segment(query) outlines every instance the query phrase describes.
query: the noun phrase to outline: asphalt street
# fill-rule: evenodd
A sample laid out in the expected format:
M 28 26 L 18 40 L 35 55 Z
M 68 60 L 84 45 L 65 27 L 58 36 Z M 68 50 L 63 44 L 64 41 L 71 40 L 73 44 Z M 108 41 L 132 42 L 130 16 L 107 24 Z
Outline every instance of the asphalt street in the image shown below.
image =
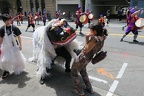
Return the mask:
M 108 26 L 105 27 L 107 28 L 109 35 L 105 42 L 103 50 L 108 52 L 107 53 L 107 57 L 102 61 L 95 65 L 94 65 L 90 63 L 87 67 L 88 74 L 94 90 L 95 92 L 94 94 L 90 94 L 86 92 L 86 96 L 143 96 L 144 92 L 143 90 L 144 88 L 143 84 L 144 82 L 144 59 L 143 61 L 144 55 L 144 29 L 140 30 L 139 31 L 139 35 L 137 39 L 139 42 L 137 43 L 133 42 L 133 34 L 131 33 L 126 37 L 125 37 L 123 42 L 120 42 L 120 38 L 121 38 L 124 32 L 121 27 L 127 24 L 123 21 L 113 20 L 112 19 Z M 51 69 L 52 75 L 51 77 L 47 78 L 46 82 L 43 86 L 39 82 L 39 78 L 36 73 L 37 67 L 38 66 L 34 63 L 29 61 L 28 59 L 33 56 L 32 43 L 32 27 L 29 28 L 27 32 L 25 32 L 25 31 L 27 27 L 27 21 L 25 21 L 19 27 L 22 33 L 21 38 L 22 36 L 22 42 L 23 46 L 22 51 L 27 60 L 26 65 L 26 67 L 23 73 L 19 75 L 14 75 L 12 72 L 6 79 L 2 80 L 1 77 L 3 71 L 1 69 L 0 72 L 0 96 L 79 96 L 73 92 L 74 84 L 72 79 L 70 75 L 70 73 L 65 73 L 64 70 L 64 66 L 62 66 L 58 64 L 53 68 Z M 76 39 L 84 44 L 85 38 L 84 36 L 80 36 L 78 35 Z M 86 34 L 89 32 L 88 25 L 86 24 L 83 29 L 82 33 Z M 75 26 L 74 22 L 69 22 L 69 26 L 70 25 L 75 28 Z M 43 25 L 42 21 L 41 20 L 40 25 L 36 25 L 36 28 Z M 1 20 L 0 22 L 0 27 L 4 24 Z M 76 33 L 79 34 L 79 28 Z M 14 25 L 16 25 L 16 22 L 14 22 Z

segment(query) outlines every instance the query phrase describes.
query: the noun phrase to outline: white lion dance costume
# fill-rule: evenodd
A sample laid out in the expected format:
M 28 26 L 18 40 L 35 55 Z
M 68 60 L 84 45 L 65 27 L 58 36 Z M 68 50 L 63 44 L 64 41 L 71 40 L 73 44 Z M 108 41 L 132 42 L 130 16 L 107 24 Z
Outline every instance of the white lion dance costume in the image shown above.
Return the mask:
M 36 62 L 38 67 L 37 74 L 40 75 L 41 78 L 45 78 L 45 77 L 50 75 L 50 73 L 48 73 L 46 69 L 50 69 L 52 68 L 51 64 L 54 59 L 57 55 L 55 49 L 55 47 L 62 47 L 64 46 L 68 51 L 71 55 L 73 59 L 74 57 L 75 59 L 76 55 L 73 51 L 75 49 L 79 49 L 80 45 L 76 40 L 76 33 L 74 29 L 70 26 L 68 24 L 64 19 L 59 20 L 57 19 L 53 19 L 53 20 L 49 22 L 46 26 L 42 26 L 38 28 L 37 28 L 33 34 L 33 58 L 30 59 L 30 61 Z M 63 54 L 65 54 L 64 52 Z

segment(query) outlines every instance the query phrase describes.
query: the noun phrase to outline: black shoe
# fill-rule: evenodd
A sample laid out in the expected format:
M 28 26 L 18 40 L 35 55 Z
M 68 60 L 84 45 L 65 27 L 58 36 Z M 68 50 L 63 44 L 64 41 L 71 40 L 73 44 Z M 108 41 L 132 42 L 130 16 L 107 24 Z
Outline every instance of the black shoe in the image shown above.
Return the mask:
M 4 79 L 9 75 L 11 74 L 7 71 L 4 71 L 2 77 L 2 79 Z
M 124 31 L 124 27 L 122 27 L 123 32 Z
M 133 42 L 139 42 L 137 40 L 133 40 Z
M 120 41 L 122 42 L 123 41 L 122 37 Z
M 42 76 L 39 82 L 42 86 L 45 82 L 45 78 L 42 78 Z
M 82 36 L 85 36 L 82 32 L 78 33 Z
M 71 69 L 70 68 L 66 68 L 65 71 L 66 72 L 71 72 Z

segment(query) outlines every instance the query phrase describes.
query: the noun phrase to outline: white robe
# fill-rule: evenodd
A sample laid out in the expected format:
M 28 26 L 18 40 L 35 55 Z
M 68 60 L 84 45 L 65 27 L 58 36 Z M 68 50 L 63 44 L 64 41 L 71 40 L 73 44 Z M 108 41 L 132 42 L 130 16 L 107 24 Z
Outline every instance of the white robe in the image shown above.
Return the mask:
M 1 48 L 1 52 L 2 52 L 0 56 L 0 68 L 3 70 L 11 72 L 14 71 L 15 74 L 17 75 L 21 73 L 24 69 L 25 67 L 25 63 L 26 59 L 22 53 L 23 52 L 19 51 L 19 48 L 17 44 L 16 43 L 16 42 L 13 32 L 8 36 L 6 32 L 6 28 L 5 31 L 5 37 L 4 35 L 3 40 L 0 50 Z

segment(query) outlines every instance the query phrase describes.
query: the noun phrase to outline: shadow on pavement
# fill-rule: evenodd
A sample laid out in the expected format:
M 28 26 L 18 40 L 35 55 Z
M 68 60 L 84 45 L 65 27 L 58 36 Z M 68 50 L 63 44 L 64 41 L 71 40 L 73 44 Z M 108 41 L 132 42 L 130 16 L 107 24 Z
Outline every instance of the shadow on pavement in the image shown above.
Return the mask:
M 144 46 L 144 42 L 132 42 L 128 41 L 124 41 L 122 42 L 126 42 L 130 44 L 135 44 L 139 45 Z
M 78 96 L 78 94 L 77 94 L 73 91 L 75 86 L 75 85 L 71 77 L 71 73 L 67 73 L 63 70 L 65 70 L 62 66 L 56 65 L 56 68 L 55 66 L 52 70 L 51 68 L 52 76 L 47 78 L 46 79 L 45 83 L 47 87 L 53 88 L 56 92 L 56 96 Z M 95 92 L 94 94 L 91 94 L 86 91 L 85 92 L 85 96 L 101 96 L 101 95 Z
M 3 83 L 10 84 L 18 84 L 18 88 L 22 88 L 26 86 L 26 83 L 25 82 L 30 80 L 32 78 L 28 77 L 27 76 L 28 73 L 24 71 L 24 73 L 23 71 L 20 75 L 16 75 L 13 73 L 9 75 L 9 76 L 4 79 L 1 79 L 0 84 L 5 84 Z M 1 74 L 1 69 L 0 72 Z

